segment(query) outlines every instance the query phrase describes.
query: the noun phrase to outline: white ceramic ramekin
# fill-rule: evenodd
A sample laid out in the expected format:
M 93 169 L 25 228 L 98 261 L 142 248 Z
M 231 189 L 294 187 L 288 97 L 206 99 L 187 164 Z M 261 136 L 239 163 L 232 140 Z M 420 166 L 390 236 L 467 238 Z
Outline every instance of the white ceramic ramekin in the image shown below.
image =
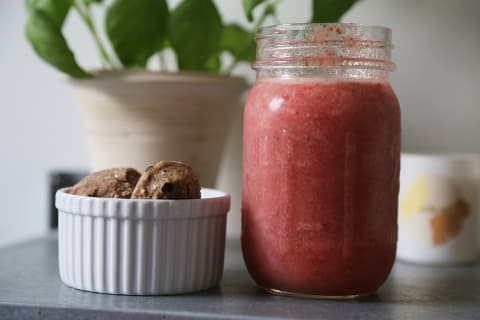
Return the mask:
M 56 192 L 56 205 L 59 215 L 58 235 L 59 245 L 59 267 L 61 280 L 68 286 L 83 290 L 104 293 L 134 295 L 158 295 L 187 293 L 202 290 L 215 286 L 220 282 L 223 272 L 225 245 L 226 217 L 230 206 L 230 196 L 220 191 L 211 189 L 202 189 L 202 198 L 187 200 L 154 200 L 120 199 L 87 197 L 68 194 L 64 188 Z

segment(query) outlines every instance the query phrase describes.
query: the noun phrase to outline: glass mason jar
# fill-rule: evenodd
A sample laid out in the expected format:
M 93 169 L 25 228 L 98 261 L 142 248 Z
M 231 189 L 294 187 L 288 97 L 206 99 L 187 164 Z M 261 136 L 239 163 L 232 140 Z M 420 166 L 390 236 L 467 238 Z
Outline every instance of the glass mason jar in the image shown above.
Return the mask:
M 391 45 L 391 32 L 388 28 L 350 24 L 282 24 L 261 29 L 257 36 L 257 59 L 253 66 L 257 73 L 257 80 L 248 97 L 244 114 L 242 222 L 242 249 L 248 271 L 259 286 L 272 293 L 326 298 L 354 297 L 373 293 L 384 283 L 392 267 L 395 255 L 397 236 L 397 202 L 399 182 L 400 138 L 400 111 L 398 101 L 389 83 L 389 74 L 395 67 L 390 59 Z

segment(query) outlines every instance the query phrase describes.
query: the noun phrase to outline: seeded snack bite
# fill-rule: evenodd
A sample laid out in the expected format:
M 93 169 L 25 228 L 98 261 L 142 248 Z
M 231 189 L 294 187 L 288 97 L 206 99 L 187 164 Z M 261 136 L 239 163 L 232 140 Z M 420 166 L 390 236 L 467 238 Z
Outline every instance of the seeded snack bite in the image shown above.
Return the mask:
M 200 186 L 199 181 L 192 168 L 184 163 L 173 161 L 160 161 L 160 162 L 148 168 L 140 178 L 134 190 L 131 198 L 142 199 L 193 199 L 200 198 Z
M 141 175 L 138 171 L 132 168 L 113 168 L 94 172 L 87 176 L 66 192 L 77 195 L 95 197 L 120 198 L 130 198 L 135 187 Z

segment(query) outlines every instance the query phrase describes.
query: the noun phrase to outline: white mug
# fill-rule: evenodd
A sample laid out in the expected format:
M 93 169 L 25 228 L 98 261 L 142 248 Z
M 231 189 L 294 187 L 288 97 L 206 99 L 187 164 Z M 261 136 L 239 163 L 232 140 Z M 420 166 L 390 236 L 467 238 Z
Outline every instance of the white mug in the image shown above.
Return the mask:
M 470 154 L 413 154 L 403 153 L 401 159 L 400 187 L 398 213 L 398 225 L 399 229 L 398 238 L 397 257 L 402 260 L 428 264 L 450 264 L 470 262 L 476 260 L 478 252 L 477 220 L 480 173 L 480 155 Z

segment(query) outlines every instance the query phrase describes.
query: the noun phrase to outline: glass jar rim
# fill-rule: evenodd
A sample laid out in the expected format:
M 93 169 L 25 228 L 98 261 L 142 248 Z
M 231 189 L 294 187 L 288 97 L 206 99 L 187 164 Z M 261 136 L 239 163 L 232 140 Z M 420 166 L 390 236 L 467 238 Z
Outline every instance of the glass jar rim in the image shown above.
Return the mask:
M 382 70 L 388 72 L 395 71 L 395 65 L 391 60 L 391 50 L 393 46 L 391 40 L 391 29 L 387 27 L 352 23 L 289 23 L 263 27 L 257 33 L 256 39 L 257 43 L 257 59 L 252 66 L 255 70 L 266 68 L 309 68 L 336 69 L 341 68 L 345 69 Z
M 371 40 L 375 40 L 385 42 L 387 46 L 393 47 L 391 40 L 391 29 L 387 27 L 378 25 L 369 25 L 353 23 L 348 23 L 338 22 L 336 23 L 285 23 L 261 27 L 257 32 L 256 39 L 259 40 L 268 37 L 277 36 L 283 32 L 284 33 L 290 31 L 305 31 L 318 30 L 322 28 L 341 28 L 342 33 L 349 32 L 357 34 L 368 34 Z M 331 33 L 334 37 L 339 33 Z

